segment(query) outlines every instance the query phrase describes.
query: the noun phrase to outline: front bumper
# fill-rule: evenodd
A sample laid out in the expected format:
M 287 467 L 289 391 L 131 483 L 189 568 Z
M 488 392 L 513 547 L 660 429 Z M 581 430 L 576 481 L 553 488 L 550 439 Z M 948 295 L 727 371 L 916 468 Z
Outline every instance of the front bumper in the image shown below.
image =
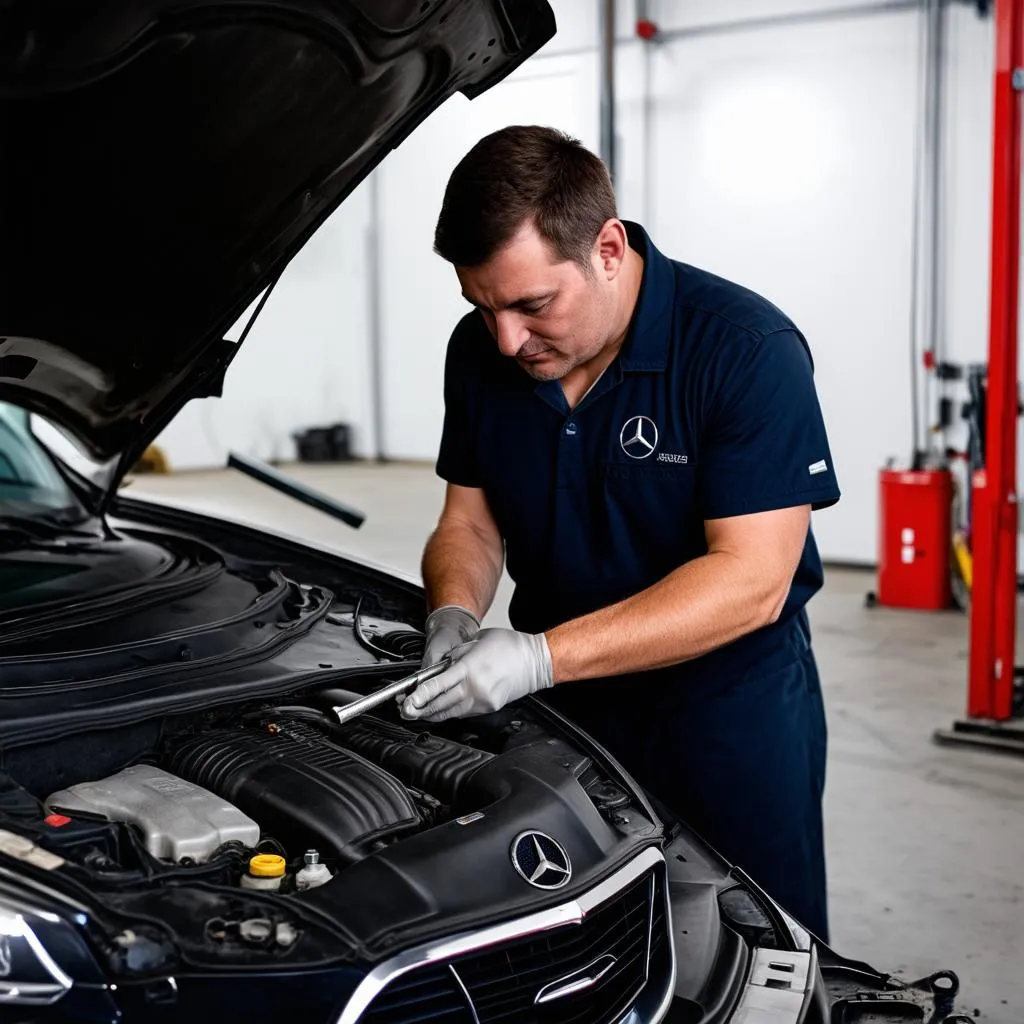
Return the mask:
M 657 1024 L 667 1016 L 677 978 L 664 855 L 657 848 L 649 848 L 599 884 L 573 900 L 512 921 L 412 948 L 377 966 L 354 991 L 336 1024 L 394 1024 L 421 1019 L 426 1007 L 450 1020 L 475 1024 L 526 1019 L 525 1015 L 543 1012 L 599 1024 Z

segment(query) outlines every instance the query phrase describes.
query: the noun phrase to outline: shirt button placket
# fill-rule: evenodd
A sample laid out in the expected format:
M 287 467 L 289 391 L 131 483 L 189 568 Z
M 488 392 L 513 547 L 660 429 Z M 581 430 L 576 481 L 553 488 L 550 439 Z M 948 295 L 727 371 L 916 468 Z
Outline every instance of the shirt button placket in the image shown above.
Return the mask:
M 580 426 L 574 419 L 568 418 L 563 426 L 559 446 L 559 489 L 581 491 L 585 489 L 585 481 L 584 456 Z

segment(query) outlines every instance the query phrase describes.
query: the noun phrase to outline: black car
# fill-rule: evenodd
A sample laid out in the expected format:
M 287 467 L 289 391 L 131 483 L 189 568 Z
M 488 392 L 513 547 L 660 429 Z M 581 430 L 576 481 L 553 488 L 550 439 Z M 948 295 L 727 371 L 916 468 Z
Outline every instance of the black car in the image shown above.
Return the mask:
M 602 748 L 538 700 L 430 729 L 400 720 L 393 701 L 345 722 L 349 703 L 420 667 L 424 600 L 417 585 L 358 562 L 251 529 L 126 498 L 117 486 L 148 445 L 188 399 L 218 394 L 237 347 L 224 334 L 269 289 L 301 245 L 391 148 L 457 89 L 471 97 L 495 85 L 556 31 L 545 0 L 8 0 L 0 6 L 0 710 L 0 1020 L 102 1022 L 288 1021 L 379 1024 L 646 1024 L 659 1021 L 775 1024 L 950 1020 L 958 981 L 947 971 L 909 985 L 835 954 L 642 790 Z M 76 472 L 35 439 L 30 411 L 60 425 L 96 463 L 95 474 Z

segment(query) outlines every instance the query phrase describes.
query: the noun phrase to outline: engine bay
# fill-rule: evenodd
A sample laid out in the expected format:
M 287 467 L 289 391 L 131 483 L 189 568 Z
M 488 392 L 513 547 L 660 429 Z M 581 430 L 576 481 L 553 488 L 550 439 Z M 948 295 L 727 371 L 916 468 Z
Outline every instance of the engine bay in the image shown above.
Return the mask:
M 159 976 L 271 965 L 298 969 L 377 960 L 409 945 L 533 912 L 601 879 L 662 838 L 662 824 L 634 783 L 589 740 L 540 700 L 527 700 L 496 714 L 432 725 L 403 721 L 393 700 L 343 724 L 335 711 L 418 669 L 423 652 L 422 595 L 417 588 L 247 529 L 168 510 L 134 508 L 136 523 L 108 529 L 64 555 L 79 560 L 82 579 L 109 566 L 108 587 L 50 589 L 33 605 L 0 611 L 0 887 L 37 888 L 41 900 L 79 919 L 106 974 L 126 984 Z M 511 851 L 532 829 L 555 838 L 572 861 L 562 893 L 533 886 Z M 35 550 L 50 543 L 42 536 L 17 541 Z
M 309 692 L 285 704 L 245 704 L 172 719 L 114 737 L 101 734 L 66 739 L 47 750 L 10 751 L 0 776 L 0 853 L 62 881 L 119 921 L 106 932 L 122 972 L 151 970 L 188 951 L 196 962 L 250 963 L 263 958 L 287 958 L 316 932 L 338 930 L 350 938 L 363 924 L 368 950 L 386 929 L 385 912 L 364 897 L 370 883 L 393 915 L 421 884 L 420 874 L 494 850 L 509 877 L 499 888 L 521 898 L 537 898 L 510 870 L 506 829 L 511 818 L 519 829 L 557 814 L 562 833 L 616 833 L 620 842 L 655 837 L 658 828 L 622 783 L 601 769 L 592 758 L 554 735 L 537 709 L 525 707 L 432 730 L 401 720 L 394 706 L 339 724 L 327 709 L 359 697 L 360 692 L 334 688 Z M 322 933 L 306 954 L 323 956 L 331 941 Z M 355 892 L 367 905 L 365 921 L 353 920 Z M 406 910 L 412 919 L 425 913 L 414 900 Z M 153 928 L 137 925 L 142 912 Z M 382 870 L 401 876 L 382 881 Z M 459 879 L 447 878 L 454 895 Z M 281 901 L 268 911 L 264 901 Z
M 153 748 L 132 763 L 101 778 L 76 779 L 70 786 L 43 795 L 8 774 L 3 777 L 0 812 L 8 823 L 20 825 L 40 847 L 98 874 L 130 875 L 133 868 L 155 871 L 201 868 L 237 885 L 247 858 L 270 851 L 286 859 L 289 869 L 279 882 L 286 893 L 307 852 L 315 852 L 333 873 L 408 835 L 477 808 L 469 783 L 474 772 L 496 756 L 488 751 L 375 716 L 365 716 L 341 727 L 316 706 L 359 695 L 333 689 L 316 694 L 310 703 L 222 712 L 170 725 Z M 523 723 L 519 719 L 504 728 L 509 735 L 522 735 Z

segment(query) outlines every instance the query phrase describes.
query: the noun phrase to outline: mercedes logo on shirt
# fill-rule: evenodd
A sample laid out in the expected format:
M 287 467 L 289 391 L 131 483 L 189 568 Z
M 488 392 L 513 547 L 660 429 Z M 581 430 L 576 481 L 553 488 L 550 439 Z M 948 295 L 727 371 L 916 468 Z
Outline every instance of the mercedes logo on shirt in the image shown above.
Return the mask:
M 514 868 L 529 884 L 542 889 L 557 889 L 568 883 L 572 875 L 571 863 L 565 849 L 549 836 L 541 832 L 532 830 L 520 834 L 513 842 L 511 848 L 511 858 Z
M 644 459 L 653 454 L 657 446 L 659 436 L 657 427 L 653 420 L 646 416 L 638 415 L 627 420 L 620 433 L 620 445 L 627 456 L 636 459 Z

